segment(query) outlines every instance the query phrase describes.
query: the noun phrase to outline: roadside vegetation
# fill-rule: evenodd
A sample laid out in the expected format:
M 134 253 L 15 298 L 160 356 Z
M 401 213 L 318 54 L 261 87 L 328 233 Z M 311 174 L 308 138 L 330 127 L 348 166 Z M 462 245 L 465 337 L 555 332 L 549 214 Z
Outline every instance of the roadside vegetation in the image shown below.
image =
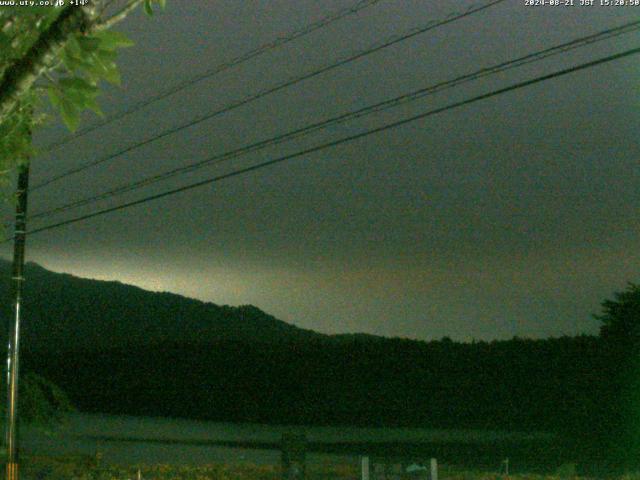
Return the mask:
M 281 480 L 282 474 L 279 465 L 257 465 L 249 464 L 237 465 L 215 464 L 195 466 L 160 464 L 154 465 L 102 465 L 99 457 L 78 456 L 56 457 L 25 457 L 23 469 L 24 478 L 44 480 L 196 480 Z M 440 467 L 439 478 L 443 480 L 544 480 L 587 479 L 591 477 L 576 476 L 573 464 L 567 464 L 558 469 L 555 473 L 550 475 L 528 474 L 505 475 L 504 473 L 465 470 L 444 466 Z M 341 465 L 337 464 L 325 465 L 314 464 L 307 466 L 306 480 L 357 480 L 361 479 L 359 467 L 352 465 Z M 621 480 L 640 480 L 640 474 L 627 475 L 609 477 Z M 417 479 L 421 478 L 407 475 L 400 480 Z

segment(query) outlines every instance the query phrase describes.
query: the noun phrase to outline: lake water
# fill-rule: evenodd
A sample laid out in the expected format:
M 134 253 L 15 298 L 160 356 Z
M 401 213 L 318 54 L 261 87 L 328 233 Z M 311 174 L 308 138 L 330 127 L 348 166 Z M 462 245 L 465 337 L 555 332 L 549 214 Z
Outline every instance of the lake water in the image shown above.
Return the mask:
M 495 455 L 487 460 L 498 469 L 504 452 L 494 445 L 532 444 L 551 441 L 552 437 L 546 434 L 527 434 L 492 431 L 389 428 L 311 427 L 221 423 L 178 419 L 76 414 L 68 416 L 63 425 L 48 434 L 28 427 L 21 431 L 22 450 L 26 453 L 53 455 L 78 454 L 94 455 L 100 451 L 104 462 L 123 464 L 141 464 L 162 463 L 198 465 L 216 463 L 278 464 L 280 460 L 279 442 L 283 433 L 305 433 L 311 450 L 307 457 L 308 464 L 319 463 L 359 464 L 359 454 L 376 450 L 385 452 L 400 444 L 403 450 L 426 456 L 442 454 L 441 446 L 449 446 L 451 451 L 477 451 L 482 445 Z

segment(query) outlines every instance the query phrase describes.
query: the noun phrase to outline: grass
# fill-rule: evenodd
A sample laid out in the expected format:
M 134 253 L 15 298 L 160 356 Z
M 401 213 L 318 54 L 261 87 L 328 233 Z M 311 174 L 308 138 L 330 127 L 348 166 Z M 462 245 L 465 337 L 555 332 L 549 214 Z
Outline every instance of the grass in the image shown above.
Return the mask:
M 241 480 L 282 480 L 280 467 L 276 465 L 254 465 L 250 464 L 238 465 L 216 464 L 195 466 L 160 464 L 150 465 L 102 465 L 99 458 L 86 456 L 72 456 L 56 457 L 31 456 L 22 458 L 20 480 Z M 570 469 L 560 469 L 553 475 L 540 475 L 532 474 L 508 476 L 494 472 L 482 472 L 461 470 L 441 465 L 438 477 L 443 480 L 584 480 L 588 477 L 579 477 Z M 360 480 L 360 472 L 358 466 L 348 465 L 315 465 L 307 465 L 306 480 Z M 640 475 L 617 476 L 617 480 L 640 480 Z M 397 480 L 420 480 L 420 477 L 411 477 L 407 475 Z M 0 477 L 4 479 L 4 468 Z
M 174 480 L 280 480 L 282 477 L 279 465 L 254 465 L 250 464 L 238 465 L 216 464 L 197 466 L 173 465 L 165 464 L 125 466 L 121 465 L 101 465 L 96 457 L 79 456 L 53 457 L 32 456 L 24 458 L 21 465 L 21 479 L 32 480 Z M 360 474 L 354 467 L 345 465 L 329 465 L 325 467 L 315 466 L 307 468 L 307 480 L 343 479 L 356 480 Z

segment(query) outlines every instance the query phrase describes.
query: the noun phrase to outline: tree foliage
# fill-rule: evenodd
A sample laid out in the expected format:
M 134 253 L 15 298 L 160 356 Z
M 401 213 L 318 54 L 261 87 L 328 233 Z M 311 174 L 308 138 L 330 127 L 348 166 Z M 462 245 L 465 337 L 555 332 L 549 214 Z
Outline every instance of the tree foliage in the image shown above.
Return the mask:
M 21 422 L 44 427 L 49 427 L 61 420 L 64 414 L 74 412 L 75 410 L 65 392 L 56 385 L 39 375 L 32 372 L 27 372 L 20 381 L 20 393 L 19 418 Z M 6 405 L 4 401 L 0 403 L 0 424 L 4 418 Z M 4 383 L 2 387 L 7 387 Z
M 602 302 L 602 306 L 603 314 L 594 316 L 603 323 L 600 330 L 602 338 L 614 340 L 625 345 L 636 345 L 640 344 L 640 284 L 629 283 L 627 289 L 622 292 L 615 292 L 613 300 L 609 299 Z
M 121 83 L 116 61 L 118 50 L 133 44 L 123 33 L 112 31 L 111 27 L 123 19 L 140 4 L 149 15 L 153 13 L 153 3 L 164 9 L 165 0 L 129 0 L 123 4 L 115 0 L 95 0 L 83 6 L 70 5 L 55 7 L 0 7 L 0 174 L 8 172 L 33 154 L 31 132 L 45 120 L 46 98 L 71 131 L 78 129 L 81 113 L 87 109 L 101 115 L 97 99 L 102 81 L 117 85 Z

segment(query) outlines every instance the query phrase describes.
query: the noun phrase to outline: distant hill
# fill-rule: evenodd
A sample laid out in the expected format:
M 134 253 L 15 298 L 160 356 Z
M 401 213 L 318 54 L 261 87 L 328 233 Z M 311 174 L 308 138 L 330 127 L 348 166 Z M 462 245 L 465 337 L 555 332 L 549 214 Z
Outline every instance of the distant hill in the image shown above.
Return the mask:
M 51 272 L 33 263 L 27 265 L 22 345 L 24 369 L 37 372 L 62 387 L 81 411 L 268 423 L 388 425 L 554 431 L 566 433 L 570 441 L 601 448 L 604 439 L 626 422 L 623 396 L 631 370 L 626 358 L 598 337 L 584 336 L 542 340 L 515 339 L 507 341 L 459 343 L 447 339 L 429 342 L 379 337 L 365 334 L 324 335 L 287 324 L 253 306 L 231 307 L 198 301 L 169 293 L 155 293 L 117 282 L 89 280 Z M 4 321 L 10 318 L 9 285 L 9 262 L 0 261 L 0 294 L 5 300 L 2 305 Z
M 221 306 L 169 293 L 152 292 L 118 282 L 83 279 L 67 274 L 54 273 L 34 263 L 27 263 L 24 302 L 24 318 L 22 328 L 22 344 L 25 348 L 40 351 L 76 350 L 80 349 L 101 350 L 117 347 L 144 347 L 169 342 L 196 344 L 235 340 L 269 342 L 298 342 L 321 337 L 321 334 L 290 325 L 250 305 L 237 307 Z M 10 318 L 10 263 L 0 259 L 0 298 L 7 299 L 2 304 L 3 319 Z

